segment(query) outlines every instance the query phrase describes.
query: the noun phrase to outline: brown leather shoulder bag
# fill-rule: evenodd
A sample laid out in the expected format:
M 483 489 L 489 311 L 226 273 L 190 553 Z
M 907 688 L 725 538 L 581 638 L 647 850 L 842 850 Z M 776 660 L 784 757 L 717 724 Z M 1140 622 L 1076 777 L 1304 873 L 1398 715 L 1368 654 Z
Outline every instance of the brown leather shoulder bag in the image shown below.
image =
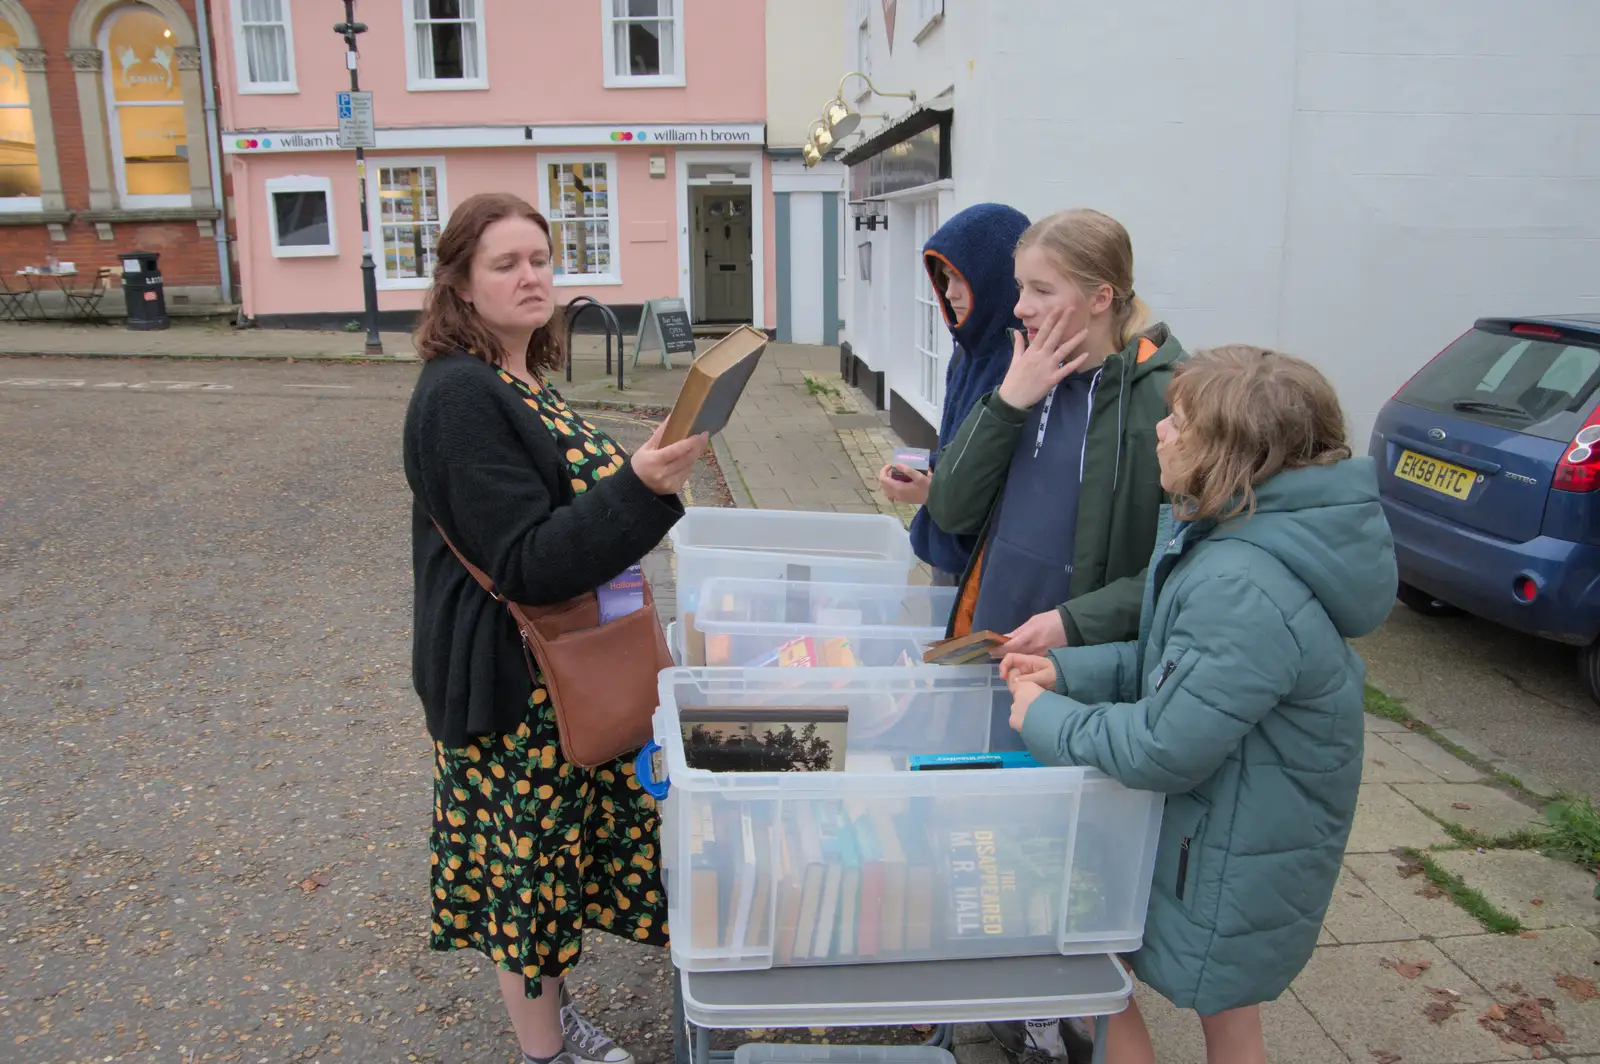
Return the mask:
M 653 737 L 652 718 L 658 703 L 658 674 L 674 665 L 657 616 L 648 580 L 643 585 L 643 608 L 601 625 L 598 596 L 593 590 L 561 604 L 540 608 L 514 602 L 501 595 L 488 575 L 465 558 L 435 521 L 445 543 L 484 590 L 507 608 L 518 627 L 533 684 L 544 685 L 556 714 L 561 749 L 566 760 L 585 768 L 597 768 L 638 749 Z

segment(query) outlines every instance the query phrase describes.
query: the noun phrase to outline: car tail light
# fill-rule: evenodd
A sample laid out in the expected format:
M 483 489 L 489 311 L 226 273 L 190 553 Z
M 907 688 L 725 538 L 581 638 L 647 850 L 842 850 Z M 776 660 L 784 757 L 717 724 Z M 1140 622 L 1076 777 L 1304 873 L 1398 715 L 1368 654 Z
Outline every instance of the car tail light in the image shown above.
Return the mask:
M 1511 328 L 1511 332 L 1516 335 L 1530 336 L 1554 340 L 1561 339 L 1561 332 L 1552 326 L 1524 323 L 1515 325 Z
M 1557 465 L 1552 483 L 1554 489 L 1572 492 L 1587 493 L 1600 489 L 1600 408 L 1597 408 L 1577 434 Z
M 1519 600 L 1525 603 L 1532 603 L 1537 596 L 1538 592 L 1537 586 L 1532 578 L 1524 575 L 1517 577 L 1514 583 L 1514 593 Z

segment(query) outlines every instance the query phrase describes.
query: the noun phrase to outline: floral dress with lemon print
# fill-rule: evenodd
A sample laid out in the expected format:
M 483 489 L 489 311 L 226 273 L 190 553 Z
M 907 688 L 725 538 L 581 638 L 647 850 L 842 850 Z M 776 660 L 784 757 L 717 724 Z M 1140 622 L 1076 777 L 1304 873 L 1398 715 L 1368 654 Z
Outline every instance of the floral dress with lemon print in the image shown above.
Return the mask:
M 560 752 L 556 718 L 546 688 L 534 685 L 526 719 L 511 733 L 479 737 L 462 749 L 435 743 L 435 797 L 431 849 L 432 919 L 430 945 L 434 950 L 475 949 L 490 957 L 500 969 L 522 973 L 529 997 L 540 995 L 539 978 L 564 976 L 579 959 L 584 928 L 596 927 L 638 942 L 668 946 L 666 902 L 659 871 L 658 813 L 654 800 L 641 789 L 630 757 L 590 770 L 567 762 Z M 502 379 L 520 391 L 556 439 L 575 493 L 582 493 L 623 466 L 623 450 L 589 422 L 574 414 L 548 384 L 532 387 L 502 371 Z

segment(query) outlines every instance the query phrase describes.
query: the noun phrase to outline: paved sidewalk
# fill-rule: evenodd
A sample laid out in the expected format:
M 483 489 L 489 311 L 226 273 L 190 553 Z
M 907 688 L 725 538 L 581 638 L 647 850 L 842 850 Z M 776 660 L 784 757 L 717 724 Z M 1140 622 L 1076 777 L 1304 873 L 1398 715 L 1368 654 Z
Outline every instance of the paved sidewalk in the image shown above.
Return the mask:
M 1537 798 L 1493 778 L 1489 766 L 1465 762 L 1407 724 L 1368 714 L 1365 770 L 1357 818 L 1319 948 L 1291 991 L 1264 1009 L 1270 1059 L 1298 1064 L 1479 1064 L 1541 1057 L 1600 1063 L 1600 936 L 1600 909 L 1592 873 L 1528 849 L 1542 816 Z M 737 504 L 773 508 L 892 513 L 908 521 L 912 510 L 887 503 L 875 490 L 876 473 L 898 441 L 837 374 L 837 350 L 774 345 L 719 445 L 723 469 Z M 1199 1062 L 1205 1059 L 1199 1024 L 1144 989 L 1137 995 L 1163 1062 Z M 1006 1057 L 981 1026 L 961 1028 L 955 1053 L 960 1064 L 1003 1064 Z M 1509 930 L 1491 934 L 1484 920 Z
M 1590 872 L 1543 856 L 1534 849 L 1539 800 L 1493 773 L 1491 765 L 1459 758 L 1429 738 L 1429 730 L 1369 713 L 1366 768 L 1354 833 L 1317 953 L 1289 993 L 1264 1009 L 1271 1059 L 1299 1064 L 1490 1064 L 1539 1056 L 1600 1064 L 1600 909 Z M 716 442 L 721 468 L 736 505 L 892 514 L 908 522 L 911 509 L 890 506 L 875 490 L 876 473 L 897 441 L 837 375 L 837 349 L 772 344 L 729 429 Z M 160 333 L 0 325 L 0 351 L 43 348 L 53 336 L 61 353 L 138 357 L 336 358 L 360 346 L 360 335 L 179 327 Z M 620 397 L 589 337 L 581 338 L 571 398 L 624 406 L 669 406 L 684 373 L 641 365 Z M 1198 1023 L 1140 992 L 1162 1062 L 1203 1061 Z M 962 1029 L 956 1054 L 962 1064 L 1002 1064 L 999 1050 L 978 1027 Z M 1375 697 L 1368 707 L 1403 717 L 1395 703 Z M 94 351 L 74 351 L 68 344 L 89 345 L 74 332 L 93 336 Z

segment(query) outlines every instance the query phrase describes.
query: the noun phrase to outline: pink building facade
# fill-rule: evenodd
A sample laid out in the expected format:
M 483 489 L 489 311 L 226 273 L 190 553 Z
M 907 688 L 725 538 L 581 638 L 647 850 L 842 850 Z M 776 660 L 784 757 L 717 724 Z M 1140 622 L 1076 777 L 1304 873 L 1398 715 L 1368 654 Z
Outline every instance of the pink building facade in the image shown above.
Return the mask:
M 510 190 L 542 209 L 554 227 L 558 296 L 563 303 L 584 294 L 615 308 L 627 328 L 649 298 L 683 297 L 697 322 L 747 322 L 768 329 L 777 317 L 770 163 L 765 154 L 764 4 L 742 0 L 358 0 L 361 89 L 371 92 L 377 138 L 359 175 L 353 150 L 338 147 L 337 94 L 350 88 L 344 40 L 331 31 L 340 5 L 321 0 L 218 0 L 213 5 L 225 161 L 231 180 L 242 312 L 263 325 L 337 326 L 360 319 L 362 307 L 360 182 L 365 182 L 380 313 L 386 327 L 407 327 L 421 306 L 431 277 L 436 241 L 453 205 L 478 192 Z

